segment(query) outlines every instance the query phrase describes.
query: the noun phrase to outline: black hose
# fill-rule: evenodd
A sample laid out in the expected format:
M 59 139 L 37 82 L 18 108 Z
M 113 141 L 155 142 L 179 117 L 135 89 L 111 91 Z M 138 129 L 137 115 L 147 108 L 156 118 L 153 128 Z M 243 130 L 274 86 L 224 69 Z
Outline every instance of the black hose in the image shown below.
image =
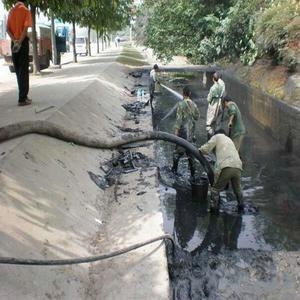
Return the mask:
M 46 260 L 30 259 L 26 259 L 7 257 L 0 257 L 0 264 L 24 265 L 41 266 L 46 266 L 67 265 L 78 264 L 94 262 L 102 260 L 111 258 L 129 252 L 160 240 L 168 239 L 172 242 L 173 252 L 175 246 L 174 241 L 172 235 L 166 234 L 152 239 L 146 240 L 148 241 L 138 243 L 128 247 L 106 254 L 96 256 L 92 256 L 80 258 L 68 259 Z
M 110 140 L 93 138 L 77 133 L 79 132 L 72 131 L 56 124 L 47 121 L 40 120 L 36 121 L 26 121 L 0 127 L 0 143 L 7 140 L 28 134 L 40 134 L 48 136 L 68 142 L 87 147 L 102 149 L 111 149 L 135 142 L 150 140 L 162 140 L 174 143 L 182 147 L 197 159 L 198 159 L 206 172 L 210 183 L 212 186 L 214 179 L 214 175 L 210 165 L 202 154 L 198 149 L 186 140 L 175 135 L 164 132 L 157 131 L 151 132 L 141 132 L 133 134 L 124 134 L 119 137 L 110 138 Z

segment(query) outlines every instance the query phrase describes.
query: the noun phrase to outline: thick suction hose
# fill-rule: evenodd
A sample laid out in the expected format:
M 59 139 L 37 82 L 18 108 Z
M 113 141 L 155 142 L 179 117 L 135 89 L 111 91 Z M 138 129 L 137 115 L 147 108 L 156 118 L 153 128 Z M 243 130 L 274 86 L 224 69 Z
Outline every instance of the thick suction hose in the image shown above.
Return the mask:
M 124 134 L 119 137 L 115 137 L 108 140 L 104 139 L 93 138 L 80 134 L 48 121 L 39 120 L 37 121 L 26 121 L 1 127 L 0 128 L 0 143 L 7 140 L 29 134 L 39 134 L 48 136 L 68 142 L 87 147 L 102 149 L 110 149 L 117 148 L 124 145 L 136 142 L 150 140 L 162 140 L 174 143 L 184 148 L 200 162 L 207 174 L 210 184 L 213 184 L 214 175 L 210 165 L 205 158 L 197 148 L 187 141 L 175 135 L 164 132 L 157 131 L 149 132 L 142 132 L 131 134 Z

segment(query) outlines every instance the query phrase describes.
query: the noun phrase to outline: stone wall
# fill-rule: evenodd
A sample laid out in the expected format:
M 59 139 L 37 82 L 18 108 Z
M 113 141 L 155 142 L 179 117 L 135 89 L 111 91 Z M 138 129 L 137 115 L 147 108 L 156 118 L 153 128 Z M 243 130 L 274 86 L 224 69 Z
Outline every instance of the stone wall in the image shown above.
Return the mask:
M 251 119 L 252 119 L 261 127 L 272 135 L 275 140 L 279 143 L 281 147 L 287 151 L 295 154 L 299 156 L 300 154 L 300 109 L 270 96 L 257 89 L 249 87 L 249 86 L 241 82 L 230 74 L 223 74 L 223 78 L 226 83 L 226 88 L 227 92 L 239 105 L 243 113 L 247 113 Z

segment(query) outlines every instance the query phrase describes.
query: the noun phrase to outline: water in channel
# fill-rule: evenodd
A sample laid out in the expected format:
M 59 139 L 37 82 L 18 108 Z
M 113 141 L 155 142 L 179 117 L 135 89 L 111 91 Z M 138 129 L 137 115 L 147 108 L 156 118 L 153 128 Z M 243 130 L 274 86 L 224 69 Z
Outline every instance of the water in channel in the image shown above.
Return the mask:
M 242 182 L 244 201 L 257 209 L 251 213 L 242 214 L 232 213 L 224 213 L 217 216 L 212 216 L 206 211 L 207 203 L 198 195 L 192 192 L 189 182 L 189 172 L 187 159 L 182 159 L 179 166 L 180 177 L 176 178 L 172 177 L 170 170 L 172 166 L 172 156 L 174 145 L 163 142 L 156 142 L 156 159 L 159 164 L 161 182 L 160 186 L 165 232 L 174 235 L 178 247 L 188 253 L 195 253 L 205 249 L 217 253 L 223 249 L 247 249 L 272 251 L 277 250 L 284 250 L 289 251 L 300 250 L 300 206 L 299 187 L 300 161 L 295 157 L 286 153 L 261 129 L 251 120 L 245 118 L 245 114 L 241 108 L 247 130 L 247 134 L 242 145 L 241 156 L 244 168 Z M 164 74 L 163 83 L 181 94 L 183 86 L 188 85 L 192 91 L 192 98 L 199 108 L 200 112 L 200 120 L 196 124 L 197 147 L 206 142 L 205 121 L 207 104 L 206 97 L 211 84 L 203 85 L 203 74 L 195 72 L 178 74 L 172 73 Z M 153 123 L 154 129 L 174 133 L 175 112 L 164 119 L 166 115 L 178 100 L 173 94 L 161 87 L 155 98 L 154 105 Z M 227 205 L 236 206 L 235 199 L 230 197 L 230 193 L 222 193 L 222 200 Z M 200 177 L 203 170 L 198 163 L 198 172 Z

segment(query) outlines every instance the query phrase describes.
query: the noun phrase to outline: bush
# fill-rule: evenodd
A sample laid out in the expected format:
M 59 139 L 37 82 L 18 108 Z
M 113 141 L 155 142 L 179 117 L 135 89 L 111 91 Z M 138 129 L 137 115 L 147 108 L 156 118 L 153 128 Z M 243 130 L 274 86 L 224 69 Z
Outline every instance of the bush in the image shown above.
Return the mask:
M 276 63 L 280 63 L 286 66 L 291 70 L 295 69 L 297 62 L 297 55 L 299 55 L 300 33 L 300 5 L 298 0 L 277 0 L 273 1 L 272 5 L 264 10 L 259 17 L 255 29 L 256 44 L 257 44 L 260 55 L 266 54 L 274 58 Z
M 256 0 L 251 0 L 247 1 L 239 0 L 230 9 L 226 17 L 222 20 L 221 25 L 216 31 L 215 40 L 215 45 L 218 50 L 219 56 L 220 58 L 227 57 L 230 59 L 240 58 L 242 63 L 250 65 L 254 63 L 258 53 L 256 44 L 255 44 L 253 35 L 255 22 L 260 9 L 264 6 L 268 4 L 268 1 Z

